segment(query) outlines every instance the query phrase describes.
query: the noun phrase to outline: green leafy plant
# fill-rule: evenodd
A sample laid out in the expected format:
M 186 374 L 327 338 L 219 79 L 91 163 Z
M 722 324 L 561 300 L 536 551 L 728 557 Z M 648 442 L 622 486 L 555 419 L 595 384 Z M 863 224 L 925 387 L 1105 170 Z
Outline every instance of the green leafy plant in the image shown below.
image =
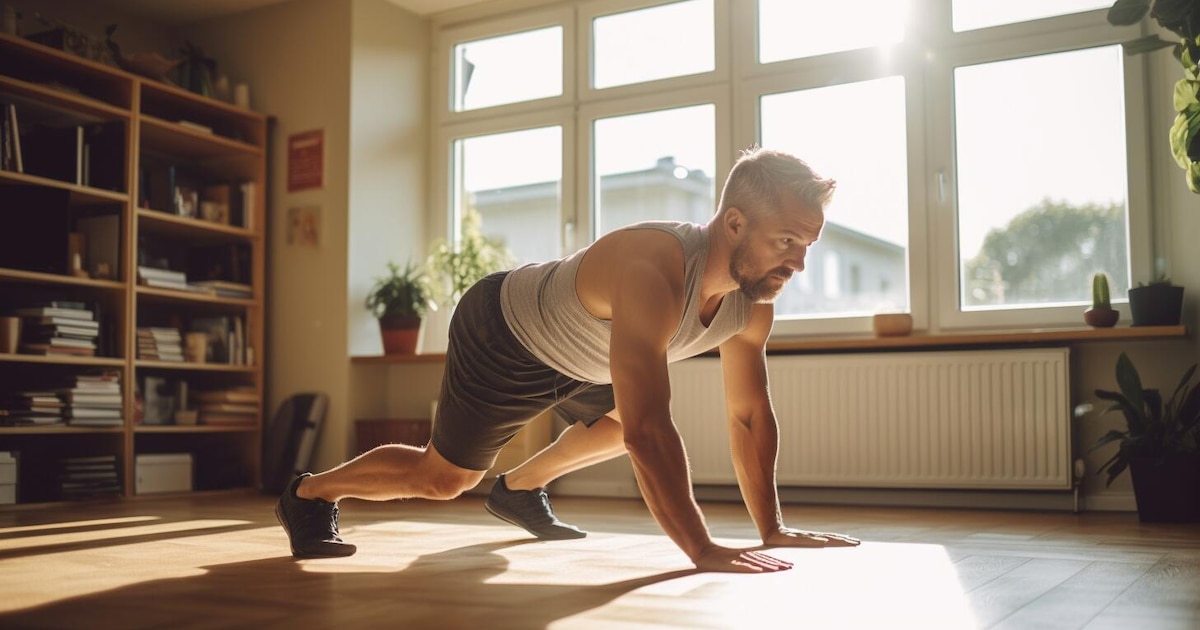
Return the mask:
M 1169 277 L 1164 274 L 1156 277 L 1148 283 L 1138 282 L 1138 287 L 1151 286 L 1173 286 L 1173 285 Z
M 1092 282 L 1092 288 L 1093 308 L 1098 309 L 1111 310 L 1110 290 L 1107 275 L 1101 271 L 1093 275 Z
M 379 320 L 388 317 L 404 318 L 422 318 L 426 313 L 430 302 L 431 292 L 427 274 L 423 268 L 409 261 L 402 270 L 394 261 L 387 262 L 388 274 L 377 279 L 366 297 L 365 305 Z
M 1180 41 L 1170 42 L 1152 34 L 1124 44 L 1127 54 L 1136 54 L 1174 45 L 1174 53 L 1184 70 L 1184 77 L 1175 84 L 1173 101 L 1177 115 L 1169 133 L 1170 146 L 1177 163 L 1185 170 L 1188 187 L 1195 193 L 1200 193 L 1200 95 L 1200 31 L 1200 0 L 1118 0 L 1108 9 L 1107 18 L 1111 24 L 1119 26 L 1137 24 L 1148 12 L 1159 25 L 1178 36 Z
M 476 210 L 470 209 L 463 215 L 461 237 L 455 245 L 442 238 L 434 243 L 426 265 L 432 280 L 434 299 L 437 304 L 452 307 L 472 285 L 491 273 L 513 267 L 515 260 L 505 245 L 498 239 L 486 237 L 481 230 L 481 217 Z
M 1113 429 L 1100 438 L 1093 451 L 1112 442 L 1119 442 L 1118 452 L 1100 467 L 1097 474 L 1108 472 L 1106 487 L 1128 467 L 1131 459 L 1139 457 L 1164 458 L 1171 455 L 1196 453 L 1200 451 L 1200 387 L 1193 387 L 1190 382 L 1197 368 L 1194 363 L 1186 372 L 1170 398 L 1165 403 L 1158 389 L 1145 389 L 1136 368 L 1126 354 L 1122 353 L 1117 361 L 1116 374 L 1119 391 L 1095 390 L 1096 396 L 1114 404 L 1103 412 L 1121 411 L 1127 424 L 1124 430 Z

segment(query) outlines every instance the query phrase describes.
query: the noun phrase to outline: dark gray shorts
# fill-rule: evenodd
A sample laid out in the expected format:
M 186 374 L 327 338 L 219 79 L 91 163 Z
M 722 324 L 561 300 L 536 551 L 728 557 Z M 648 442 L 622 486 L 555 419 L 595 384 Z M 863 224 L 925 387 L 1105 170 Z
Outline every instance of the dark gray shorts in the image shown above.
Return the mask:
M 459 302 L 451 320 L 444 375 L 432 433 L 432 444 L 440 454 L 453 464 L 466 469 L 484 471 L 493 465 L 498 453 L 526 423 L 548 409 L 567 423 L 584 422 L 587 427 L 615 408 L 612 386 L 575 381 L 541 362 L 515 338 L 504 319 L 500 302 L 500 291 L 506 271 L 488 276 L 468 290 Z

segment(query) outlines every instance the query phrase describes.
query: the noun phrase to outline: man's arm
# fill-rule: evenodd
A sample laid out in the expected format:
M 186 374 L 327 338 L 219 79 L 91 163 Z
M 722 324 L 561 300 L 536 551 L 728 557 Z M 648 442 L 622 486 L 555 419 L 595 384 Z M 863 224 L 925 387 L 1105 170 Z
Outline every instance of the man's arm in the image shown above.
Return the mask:
M 806 532 L 787 528 L 783 522 L 777 491 L 776 468 L 778 453 L 778 425 L 768 393 L 768 381 L 764 348 L 774 320 L 773 306 L 769 304 L 756 304 L 747 328 L 721 345 L 720 352 L 726 398 L 728 428 L 735 471 L 745 504 L 765 544 L 787 546 L 831 546 L 858 545 L 858 540 L 838 534 Z
M 612 331 L 610 357 L 616 403 L 622 422 L 625 442 L 644 499 L 652 514 L 664 531 L 701 570 L 745 572 L 771 571 L 790 568 L 790 564 L 758 552 L 721 547 L 712 541 L 692 492 L 690 473 L 682 441 L 670 415 L 670 388 L 666 355 L 667 343 L 677 327 L 683 308 L 682 278 L 674 278 L 662 269 L 672 267 L 644 259 L 624 262 L 612 288 Z

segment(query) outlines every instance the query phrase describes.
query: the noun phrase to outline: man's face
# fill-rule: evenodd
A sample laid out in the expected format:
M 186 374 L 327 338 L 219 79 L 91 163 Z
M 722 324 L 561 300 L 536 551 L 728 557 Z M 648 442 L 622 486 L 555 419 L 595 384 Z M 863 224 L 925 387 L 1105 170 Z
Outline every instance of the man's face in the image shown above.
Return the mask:
M 746 227 L 742 237 L 735 247 L 730 260 L 729 273 L 745 294 L 755 303 L 773 303 L 795 271 L 803 271 L 807 249 L 818 239 L 824 224 L 823 212 L 797 203 L 784 208 L 780 212 L 760 214 L 752 218 L 747 217 Z

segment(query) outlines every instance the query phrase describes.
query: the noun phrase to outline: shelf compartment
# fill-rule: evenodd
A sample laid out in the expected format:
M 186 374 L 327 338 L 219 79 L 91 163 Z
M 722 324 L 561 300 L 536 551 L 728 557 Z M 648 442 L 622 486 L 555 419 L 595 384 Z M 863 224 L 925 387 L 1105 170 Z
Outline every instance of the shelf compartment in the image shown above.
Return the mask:
M 70 192 L 70 203 L 74 206 L 89 206 L 119 203 L 126 203 L 130 200 L 129 194 L 82 186 L 59 180 L 22 173 L 0 170 L 0 186 L 10 186 L 17 185 L 24 186 L 33 185 L 64 190 Z
M 162 153 L 200 160 L 219 158 L 228 160 L 231 152 L 251 158 L 261 158 L 264 149 L 243 142 L 192 129 L 174 122 L 144 115 L 141 119 L 142 141 L 146 147 L 156 153 Z
M 84 287 L 104 291 L 124 291 L 125 287 L 124 283 L 111 280 L 94 279 L 70 276 L 58 274 L 20 270 L 0 267 L 0 281 L 6 281 L 45 285 L 60 285 L 74 287 Z
M 134 362 L 136 368 L 158 369 L 184 371 L 217 372 L 244 373 L 253 373 L 258 368 L 254 365 L 243 365 L 219 363 L 210 363 L 162 361 L 139 359 Z
M 166 121 L 183 119 L 213 128 L 214 135 L 259 148 L 266 147 L 266 119 L 260 114 L 190 92 L 178 87 L 160 83 L 142 82 L 141 87 L 141 115 L 143 119 L 154 118 Z
M 76 356 L 49 356 L 26 354 L 16 354 L 0 353 L 0 363 L 23 363 L 53 365 L 92 367 L 125 367 L 126 361 L 122 358 Z
M 36 82 L 45 77 L 55 77 L 56 83 L 79 91 L 80 95 L 47 87 L 38 87 L 43 90 L 61 93 L 63 98 L 84 109 L 95 102 L 104 103 L 115 108 L 129 110 L 132 106 L 134 80 L 132 76 L 120 70 L 11 35 L 0 33 L 0 75 L 38 85 Z
M 140 231 L 153 234 L 180 237 L 208 242 L 249 241 L 261 238 L 261 233 L 241 227 L 222 224 L 204 220 L 179 216 L 160 211 L 139 209 L 137 215 Z
M 158 426 L 154 425 L 139 425 L 135 427 L 135 434 L 179 434 L 202 433 L 243 433 L 254 432 L 259 429 L 259 423 L 247 425 L 193 425 L 189 426 L 169 425 Z
M 251 307 L 256 305 L 256 301 L 252 299 L 231 298 L 219 297 L 204 293 L 144 286 L 137 286 L 136 291 L 139 298 L 143 298 L 148 302 L 153 302 L 162 304 L 179 303 L 205 303 L 215 305 L 223 305 L 233 307 Z

